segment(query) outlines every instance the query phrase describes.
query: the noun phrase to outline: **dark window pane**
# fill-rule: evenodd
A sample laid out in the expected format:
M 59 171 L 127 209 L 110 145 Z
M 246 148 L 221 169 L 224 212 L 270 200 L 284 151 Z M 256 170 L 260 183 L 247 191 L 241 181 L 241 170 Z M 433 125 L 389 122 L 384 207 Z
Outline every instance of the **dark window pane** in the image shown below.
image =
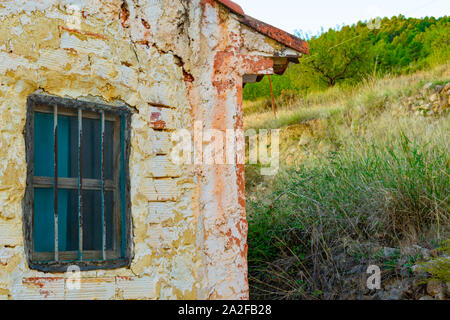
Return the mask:
M 113 250 L 115 232 L 114 227 L 114 215 L 113 192 L 105 192 L 105 212 L 106 234 L 106 249 L 109 250 Z
M 34 188 L 34 205 L 33 230 L 34 252 L 54 252 L 54 193 L 53 189 L 44 189 Z
M 83 219 L 83 250 L 102 250 L 102 220 L 101 197 L 101 191 L 83 190 L 82 194 L 83 200 L 83 213 L 82 211 Z
M 113 130 L 114 122 L 110 121 L 105 121 L 105 129 L 104 144 L 105 160 L 104 158 L 105 166 L 105 179 L 110 180 L 113 178 L 113 138 L 114 134 Z
M 78 190 L 72 190 L 58 189 L 58 229 L 59 239 L 58 239 L 60 251 L 78 251 L 78 243 L 79 245 L 78 237 L 79 233 L 78 220 Z
M 58 116 L 58 126 L 57 130 L 58 142 L 58 177 L 69 177 L 71 178 L 78 177 L 78 122 L 76 117 L 62 116 Z
M 83 118 L 82 129 L 82 149 L 81 153 L 82 157 L 82 177 L 89 179 L 101 179 L 101 124 L 100 120 L 91 119 Z
M 54 120 L 52 114 L 38 113 L 37 111 L 34 115 L 34 175 L 39 176 L 54 177 Z

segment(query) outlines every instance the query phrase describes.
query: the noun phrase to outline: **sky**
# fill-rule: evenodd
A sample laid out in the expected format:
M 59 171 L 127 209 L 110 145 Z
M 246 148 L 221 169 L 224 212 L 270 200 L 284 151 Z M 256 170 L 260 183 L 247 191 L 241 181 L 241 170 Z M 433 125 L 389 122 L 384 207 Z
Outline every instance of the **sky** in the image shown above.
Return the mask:
M 243 7 L 246 14 L 282 29 L 288 32 L 292 33 L 296 30 L 301 30 L 313 35 L 319 33 L 322 27 L 326 30 L 343 24 L 350 25 L 360 20 L 368 20 L 377 17 L 391 17 L 395 15 L 403 14 L 407 17 L 422 17 L 429 16 L 440 17 L 446 15 L 450 15 L 450 0 L 332 0 L 233 0 Z

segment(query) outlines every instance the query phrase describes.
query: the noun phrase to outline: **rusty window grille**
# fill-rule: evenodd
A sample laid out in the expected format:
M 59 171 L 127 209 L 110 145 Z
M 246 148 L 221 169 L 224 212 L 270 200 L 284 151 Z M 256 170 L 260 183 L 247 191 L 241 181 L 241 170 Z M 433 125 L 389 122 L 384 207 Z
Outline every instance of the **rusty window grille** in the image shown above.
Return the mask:
M 24 202 L 24 225 L 25 243 L 28 262 L 31 268 L 43 271 L 64 272 L 68 266 L 78 265 L 81 270 L 108 269 L 128 266 L 131 260 L 131 226 L 128 167 L 131 109 L 123 104 L 110 106 L 103 103 L 69 99 L 43 94 L 34 94 L 28 97 L 25 136 L 27 151 L 27 184 Z

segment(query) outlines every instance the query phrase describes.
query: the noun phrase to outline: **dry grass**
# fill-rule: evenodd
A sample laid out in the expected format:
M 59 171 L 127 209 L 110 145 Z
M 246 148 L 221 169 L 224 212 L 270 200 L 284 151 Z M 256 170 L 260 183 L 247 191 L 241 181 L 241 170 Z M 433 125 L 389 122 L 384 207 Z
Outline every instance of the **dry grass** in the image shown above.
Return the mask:
M 371 94 L 388 93 L 407 96 L 421 88 L 426 82 L 450 79 L 450 64 L 446 64 L 427 72 L 423 71 L 410 75 L 396 76 L 398 77 L 387 76 L 382 79 L 368 79 L 356 87 L 343 89 L 337 87 L 331 88 L 325 91 L 313 93 L 306 97 L 299 97 L 290 92 L 283 94 L 276 100 L 277 112 L 277 119 L 275 119 L 272 110 L 271 101 L 269 98 L 261 100 L 244 102 L 245 124 L 246 128 L 282 128 L 291 125 L 315 119 L 321 119 L 348 109 L 365 98 L 370 97 Z
M 246 128 L 282 128 L 281 150 L 282 170 L 276 177 L 264 178 L 258 176 L 256 168 L 249 166 L 247 170 L 249 233 L 249 255 L 250 277 L 253 298 L 304 299 L 328 299 L 342 297 L 344 291 L 349 290 L 345 275 L 349 266 L 341 261 L 343 257 L 353 261 L 362 255 L 374 260 L 373 251 L 382 246 L 397 247 L 419 244 L 431 248 L 450 235 L 449 206 L 450 164 L 450 125 L 448 113 L 434 117 L 418 117 L 404 108 L 403 100 L 421 93 L 425 83 L 450 82 L 449 64 L 430 71 L 401 77 L 367 81 L 356 89 L 345 91 L 335 89 L 303 99 L 291 100 L 287 106 L 280 106 L 278 119 L 274 119 L 270 111 L 248 114 L 245 118 Z M 251 110 L 258 109 L 252 104 Z

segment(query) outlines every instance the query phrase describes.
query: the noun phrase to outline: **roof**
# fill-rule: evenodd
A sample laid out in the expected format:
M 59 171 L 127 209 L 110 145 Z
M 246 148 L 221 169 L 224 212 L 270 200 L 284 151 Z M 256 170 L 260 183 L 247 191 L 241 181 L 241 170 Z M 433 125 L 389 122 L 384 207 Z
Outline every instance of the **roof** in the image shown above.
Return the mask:
M 215 0 L 218 2 L 227 7 L 231 11 L 239 16 L 239 19 L 241 23 L 255 30 L 264 35 L 277 41 L 282 44 L 299 52 L 303 54 L 309 54 L 309 46 L 307 42 L 295 36 L 280 29 L 258 20 L 245 14 L 241 6 L 234 2 L 230 0 Z

